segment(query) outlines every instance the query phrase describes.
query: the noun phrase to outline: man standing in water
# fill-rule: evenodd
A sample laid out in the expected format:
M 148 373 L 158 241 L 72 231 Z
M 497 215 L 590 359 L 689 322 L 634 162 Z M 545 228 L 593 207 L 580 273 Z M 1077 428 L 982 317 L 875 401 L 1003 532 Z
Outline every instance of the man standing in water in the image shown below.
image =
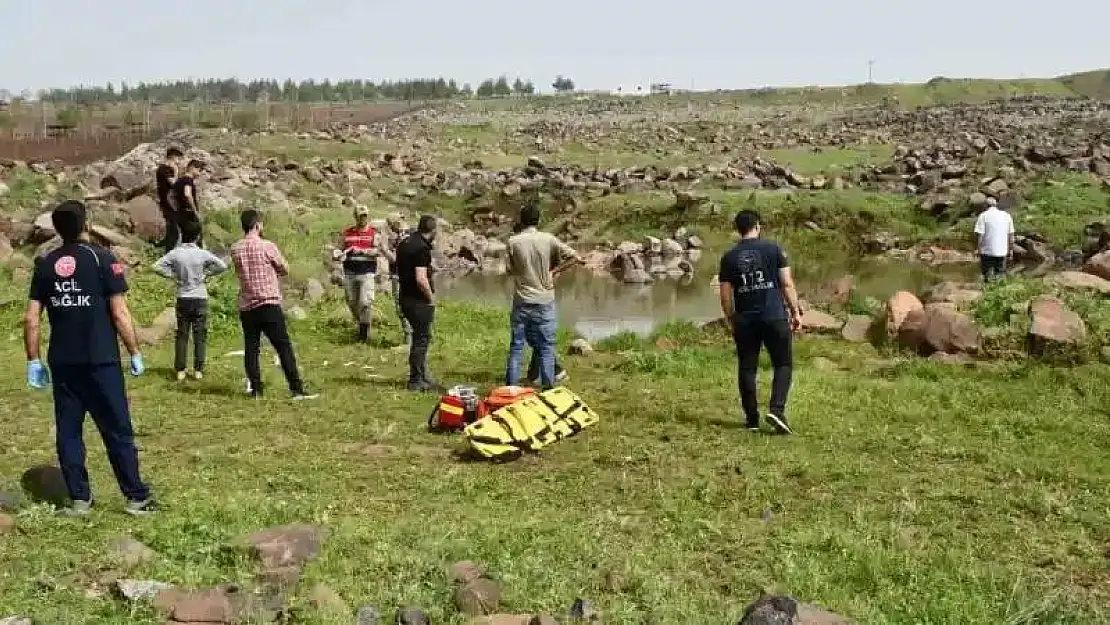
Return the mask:
M 1007 260 L 1012 258 L 1014 246 L 1014 225 L 1012 216 L 1000 207 L 994 198 L 988 198 L 988 209 L 979 214 L 974 229 L 978 239 L 978 248 L 982 275 L 985 282 L 991 282 L 1005 275 Z
M 90 414 L 107 449 L 108 458 L 119 487 L 127 501 L 125 512 L 142 517 L 159 509 L 141 476 L 117 338 L 121 339 L 130 355 L 130 374 L 139 376 L 146 370 L 125 296 L 128 289 L 122 264 L 107 250 L 87 242 L 85 205 L 77 201 L 65 201 L 52 212 L 52 224 L 64 243 L 38 260 L 34 269 L 24 328 L 28 385 L 38 390 L 47 387 L 52 376 L 57 452 L 60 466 L 72 504 L 62 512 L 65 516 L 84 517 L 90 513 L 93 503 L 87 470 L 83 428 L 86 414 Z M 49 372 L 40 359 L 40 319 L 45 308 L 51 327 L 47 359 Z
M 719 294 L 722 311 L 731 324 L 738 357 L 739 390 L 748 430 L 758 431 L 760 424 L 756 381 L 761 348 L 766 346 L 773 368 L 773 379 L 768 420 L 779 434 L 792 434 L 785 413 L 792 375 L 792 334 L 800 327 L 801 315 L 797 294 L 786 255 L 776 243 L 761 238 L 760 216 L 755 211 L 745 210 L 736 215 L 734 224 L 742 239 L 722 257 L 719 270 Z

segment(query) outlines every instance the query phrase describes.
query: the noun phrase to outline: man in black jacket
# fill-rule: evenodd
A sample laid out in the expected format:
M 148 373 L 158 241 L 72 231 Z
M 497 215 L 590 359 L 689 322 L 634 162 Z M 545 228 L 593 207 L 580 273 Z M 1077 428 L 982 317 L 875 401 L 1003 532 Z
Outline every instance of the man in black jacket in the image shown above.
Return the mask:
M 739 388 L 748 430 L 758 430 L 760 423 L 756 382 L 761 347 L 766 347 L 774 369 L 768 421 L 781 434 L 792 434 L 785 415 L 785 408 L 792 379 L 792 334 L 800 327 L 801 313 L 790 267 L 785 252 L 774 242 L 761 238 L 760 216 L 755 211 L 745 210 L 736 215 L 735 224 L 741 240 L 722 257 L 719 270 L 719 297 L 725 318 L 731 320 L 738 358 Z

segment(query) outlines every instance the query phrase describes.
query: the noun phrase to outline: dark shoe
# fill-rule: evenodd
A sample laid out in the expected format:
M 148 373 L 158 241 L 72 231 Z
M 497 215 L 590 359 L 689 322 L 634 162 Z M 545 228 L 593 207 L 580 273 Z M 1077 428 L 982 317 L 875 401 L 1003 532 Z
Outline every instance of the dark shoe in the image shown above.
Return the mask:
M 750 422 L 745 424 L 745 429 L 750 432 L 760 432 L 760 423 L 758 422 L 752 423 Z
M 792 431 L 789 426 L 785 417 L 780 417 L 769 412 L 766 416 L 767 419 L 779 434 L 788 435 L 792 434 Z
M 128 501 L 125 505 L 125 512 L 130 515 L 135 516 L 148 516 L 160 510 L 160 507 L 154 499 L 149 497 L 141 501 Z
M 367 342 L 369 338 L 369 324 L 359 324 L 358 331 L 358 340 L 361 342 Z
M 426 381 L 422 380 L 416 381 L 408 381 L 406 389 L 413 392 L 432 392 L 435 388 Z
M 446 387 L 438 381 L 433 378 L 429 377 L 425 377 L 423 381 L 426 386 L 431 390 L 438 392 L 442 392 L 446 390 Z

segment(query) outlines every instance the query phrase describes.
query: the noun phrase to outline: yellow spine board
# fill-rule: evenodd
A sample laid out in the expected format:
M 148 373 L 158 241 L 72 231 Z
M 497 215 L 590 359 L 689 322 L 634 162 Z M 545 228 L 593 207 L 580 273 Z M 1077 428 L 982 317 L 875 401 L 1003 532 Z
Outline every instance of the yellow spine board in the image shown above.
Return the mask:
M 472 448 L 484 457 L 495 459 L 515 458 L 525 451 L 535 452 L 559 440 L 573 436 L 583 429 L 598 423 L 599 417 L 575 394 L 564 387 L 558 387 L 535 396 L 526 398 L 496 411 L 488 417 L 467 426 L 464 430 L 464 434 Z

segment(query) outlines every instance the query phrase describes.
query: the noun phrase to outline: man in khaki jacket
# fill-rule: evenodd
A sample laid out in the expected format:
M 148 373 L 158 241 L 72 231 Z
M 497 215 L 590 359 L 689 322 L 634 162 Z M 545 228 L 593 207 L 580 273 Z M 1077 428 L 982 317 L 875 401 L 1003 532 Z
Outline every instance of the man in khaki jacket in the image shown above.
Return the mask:
M 555 383 L 555 341 L 557 326 L 557 316 L 554 281 L 557 276 L 580 261 L 578 254 L 555 236 L 537 229 L 540 219 L 540 210 L 537 203 L 533 202 L 522 208 L 520 219 L 523 230 L 508 240 L 508 269 L 515 282 L 515 287 L 511 317 L 511 339 L 505 378 L 506 385 L 516 385 L 520 381 L 523 362 L 523 351 L 526 344 L 530 345 L 539 357 L 541 387 L 550 389 Z

